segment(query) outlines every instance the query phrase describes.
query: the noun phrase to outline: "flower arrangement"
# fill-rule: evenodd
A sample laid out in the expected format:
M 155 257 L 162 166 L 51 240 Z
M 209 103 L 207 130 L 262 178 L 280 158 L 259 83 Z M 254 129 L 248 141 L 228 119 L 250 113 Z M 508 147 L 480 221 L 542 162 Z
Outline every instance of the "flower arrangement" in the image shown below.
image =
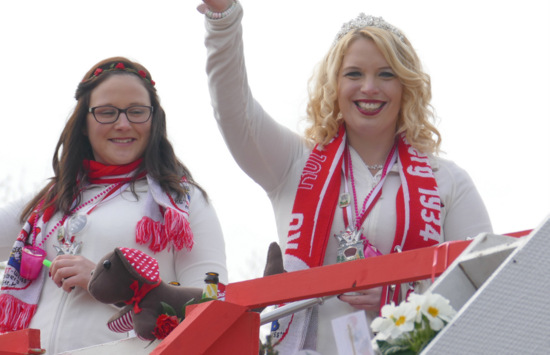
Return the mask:
M 437 294 L 428 293 L 420 295 L 413 293 L 409 295 L 408 300 L 401 303 L 397 307 L 393 304 L 386 305 L 382 308 L 381 315 L 372 322 L 371 327 L 374 333 L 377 333 L 372 342 L 374 350 L 381 354 L 419 354 L 452 318 L 456 313 L 447 299 Z

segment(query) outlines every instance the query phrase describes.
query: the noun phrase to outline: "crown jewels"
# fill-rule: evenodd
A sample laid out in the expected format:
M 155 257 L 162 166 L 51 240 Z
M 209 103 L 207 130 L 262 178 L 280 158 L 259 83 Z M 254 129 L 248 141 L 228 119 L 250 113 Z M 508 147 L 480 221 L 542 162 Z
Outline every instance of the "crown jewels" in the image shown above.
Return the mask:
M 336 36 L 333 45 L 335 44 L 344 36 L 349 32 L 356 29 L 360 29 L 366 27 L 375 27 L 383 29 L 393 33 L 403 42 L 404 38 L 403 34 L 395 27 L 388 23 L 381 17 L 377 17 L 369 15 L 368 16 L 361 12 L 356 18 L 344 24 Z

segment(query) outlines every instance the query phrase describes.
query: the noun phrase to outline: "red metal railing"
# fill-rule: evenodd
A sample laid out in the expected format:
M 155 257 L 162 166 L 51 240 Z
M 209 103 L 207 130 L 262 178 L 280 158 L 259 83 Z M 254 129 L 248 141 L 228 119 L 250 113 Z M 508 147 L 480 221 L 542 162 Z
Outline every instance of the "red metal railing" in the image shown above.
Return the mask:
M 326 266 L 239 282 L 227 284 L 225 301 L 213 301 L 188 307 L 186 319 L 150 353 L 153 355 L 192 354 L 228 354 L 257 355 L 259 351 L 259 314 L 250 310 L 260 307 L 332 295 L 389 284 L 395 284 L 425 279 L 440 275 L 463 251 L 471 241 L 455 241 L 436 246 Z M 0 335 L 0 355 L 23 354 L 37 354 L 40 349 L 39 330 L 29 329 Z M 517 238 L 529 234 L 530 230 L 506 234 Z

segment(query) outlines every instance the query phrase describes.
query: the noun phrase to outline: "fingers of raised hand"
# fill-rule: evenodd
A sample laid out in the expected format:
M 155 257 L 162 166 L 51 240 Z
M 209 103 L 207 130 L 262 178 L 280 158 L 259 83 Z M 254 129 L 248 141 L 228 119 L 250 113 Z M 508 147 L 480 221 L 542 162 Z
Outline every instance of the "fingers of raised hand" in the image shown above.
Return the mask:
M 208 9 L 213 12 L 219 12 L 219 13 L 223 12 L 229 8 L 232 4 L 234 0 L 203 0 L 203 3 L 198 6 L 197 9 L 200 13 L 204 14 Z

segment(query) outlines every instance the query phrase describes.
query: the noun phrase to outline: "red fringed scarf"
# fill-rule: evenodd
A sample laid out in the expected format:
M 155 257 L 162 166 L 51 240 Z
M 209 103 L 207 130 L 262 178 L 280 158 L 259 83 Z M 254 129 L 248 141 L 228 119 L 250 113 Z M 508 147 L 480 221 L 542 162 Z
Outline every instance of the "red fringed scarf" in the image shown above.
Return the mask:
M 164 192 L 158 183 L 154 179 L 147 175 L 149 191 L 145 206 L 144 217 L 138 223 L 136 227 L 136 243 L 141 244 L 149 244 L 149 248 L 156 253 L 173 246 L 179 251 L 184 247 L 189 250 L 193 247 L 193 237 L 188 220 L 189 216 L 189 207 L 190 197 L 187 192 L 182 202 L 176 203 L 172 197 Z M 84 165 L 87 171 L 89 182 L 95 184 L 110 184 L 130 181 L 132 174 L 141 163 L 141 159 L 133 163 L 123 166 L 112 166 L 104 165 L 95 161 L 84 161 Z M 146 176 L 145 171 L 137 179 Z M 185 179 L 182 183 L 186 184 Z
M 46 278 L 45 273 L 41 272 L 38 278 L 32 281 L 24 278 L 19 273 L 21 262 L 21 251 L 25 245 L 44 245 L 49 234 L 44 230 L 55 211 L 53 206 L 41 213 L 42 200 L 25 223 L 13 246 L 5 271 L 0 292 L 0 333 L 28 328 L 32 318 L 36 311 L 41 291 Z M 182 200 L 176 203 L 170 195 L 163 192 L 159 184 L 151 177 L 147 175 L 148 187 L 148 194 L 146 198 L 144 216 L 136 225 L 136 243 L 141 244 L 149 244 L 149 248 L 155 253 L 173 247 L 178 250 L 185 248 L 189 250 L 193 247 L 193 236 L 188 219 L 189 215 L 190 196 L 188 192 Z M 109 192 L 113 197 L 124 190 L 132 179 L 135 171 L 141 163 L 141 159 L 132 163 L 121 166 L 109 166 L 93 161 L 84 161 L 83 165 L 87 175 L 87 181 L 92 184 L 115 184 Z M 147 173 L 143 173 L 138 178 L 144 177 Z M 188 184 L 184 180 L 181 184 Z
M 304 167 L 294 203 L 285 253 L 285 271 L 295 271 L 322 266 L 340 191 L 343 158 L 346 144 L 345 131 L 343 125 L 337 135 L 322 151 L 315 147 Z M 436 182 L 427 156 L 418 152 L 401 136 L 398 142 L 398 154 L 400 165 L 401 186 L 396 199 L 397 225 L 392 252 L 431 246 L 441 241 L 440 200 Z M 301 349 L 304 342 L 312 310 L 309 309 L 278 320 L 272 335 L 277 342 L 277 350 L 283 353 L 293 353 Z M 387 287 L 383 297 L 388 294 Z

